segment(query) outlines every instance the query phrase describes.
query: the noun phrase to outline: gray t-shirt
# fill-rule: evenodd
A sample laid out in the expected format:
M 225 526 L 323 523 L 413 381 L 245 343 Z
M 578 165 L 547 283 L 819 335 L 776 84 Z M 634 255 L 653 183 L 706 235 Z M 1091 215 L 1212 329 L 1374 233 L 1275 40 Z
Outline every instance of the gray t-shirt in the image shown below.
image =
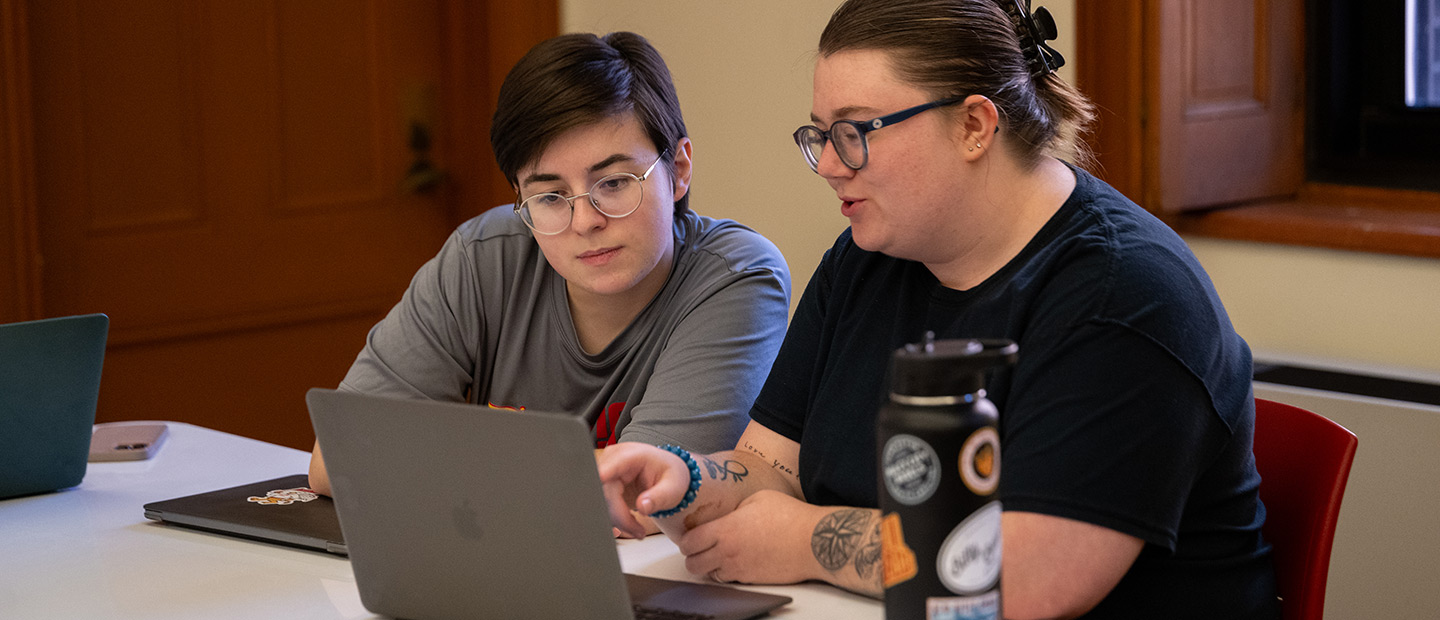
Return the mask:
M 659 294 L 613 342 L 597 355 L 586 354 L 580 346 L 569 311 L 564 280 L 548 264 L 530 232 L 508 208 L 495 208 L 459 226 L 435 257 L 419 270 L 399 303 L 370 332 L 366 344 L 341 384 L 341 389 L 381 395 L 486 404 L 495 407 L 571 413 L 584 416 L 595 430 L 597 448 L 620 441 L 675 444 L 703 452 L 732 449 L 749 420 L 748 411 L 767 375 L 784 334 L 788 314 L 789 270 L 779 250 L 761 235 L 733 221 L 708 218 L 689 212 L 675 216 L 675 258 L 669 279 Z

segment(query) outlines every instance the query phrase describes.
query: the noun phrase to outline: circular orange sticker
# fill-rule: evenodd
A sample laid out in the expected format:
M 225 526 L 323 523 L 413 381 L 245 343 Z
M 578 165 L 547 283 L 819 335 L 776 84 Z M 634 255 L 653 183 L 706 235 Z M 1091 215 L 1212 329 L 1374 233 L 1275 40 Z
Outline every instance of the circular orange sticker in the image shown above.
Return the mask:
M 997 429 L 988 426 L 975 431 L 963 444 L 959 457 L 959 472 L 964 483 L 973 493 L 984 496 L 994 493 L 998 487 L 1000 464 L 1000 445 Z

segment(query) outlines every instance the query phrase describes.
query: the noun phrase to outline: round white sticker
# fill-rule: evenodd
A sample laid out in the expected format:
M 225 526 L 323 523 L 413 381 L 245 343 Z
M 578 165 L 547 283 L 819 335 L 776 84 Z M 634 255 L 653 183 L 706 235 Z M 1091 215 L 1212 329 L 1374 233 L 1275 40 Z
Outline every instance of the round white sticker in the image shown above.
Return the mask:
M 902 434 L 891 437 L 885 444 L 882 461 L 885 486 L 891 497 L 905 505 L 917 505 L 930 498 L 938 487 L 940 479 L 939 458 L 933 448 L 923 440 L 911 435 Z
M 945 587 L 956 594 L 967 595 L 983 592 L 995 585 L 999 578 L 1001 566 L 1001 505 L 999 501 L 992 501 L 976 511 L 954 528 L 941 546 L 937 559 L 937 574 Z

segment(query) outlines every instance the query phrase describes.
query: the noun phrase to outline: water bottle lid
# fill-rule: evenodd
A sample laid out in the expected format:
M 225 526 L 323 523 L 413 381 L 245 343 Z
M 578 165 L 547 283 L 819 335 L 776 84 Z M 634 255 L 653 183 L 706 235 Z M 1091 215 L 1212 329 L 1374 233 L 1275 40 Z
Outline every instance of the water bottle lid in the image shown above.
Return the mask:
M 987 371 L 993 368 L 1013 364 L 1018 357 L 1018 346 L 1011 340 L 960 339 L 934 340 L 933 332 L 927 332 L 924 340 L 919 343 L 908 344 L 894 352 L 891 373 L 891 393 L 908 396 L 945 396 L 977 393 L 984 389 Z

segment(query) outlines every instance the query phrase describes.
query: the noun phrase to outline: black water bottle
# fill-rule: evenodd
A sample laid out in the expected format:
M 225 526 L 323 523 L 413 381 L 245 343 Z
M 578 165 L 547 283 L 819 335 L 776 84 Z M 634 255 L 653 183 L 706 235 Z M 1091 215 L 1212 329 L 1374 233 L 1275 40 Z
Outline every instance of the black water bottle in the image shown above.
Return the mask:
M 1000 445 L 997 410 L 985 397 L 984 385 L 989 370 L 1015 363 L 1018 346 L 1009 340 L 936 340 L 927 332 L 924 342 L 899 348 L 892 358 L 889 402 L 882 407 L 877 421 L 877 449 L 886 619 L 969 620 L 1000 619 L 1001 505 L 997 494 L 1000 472 Z

